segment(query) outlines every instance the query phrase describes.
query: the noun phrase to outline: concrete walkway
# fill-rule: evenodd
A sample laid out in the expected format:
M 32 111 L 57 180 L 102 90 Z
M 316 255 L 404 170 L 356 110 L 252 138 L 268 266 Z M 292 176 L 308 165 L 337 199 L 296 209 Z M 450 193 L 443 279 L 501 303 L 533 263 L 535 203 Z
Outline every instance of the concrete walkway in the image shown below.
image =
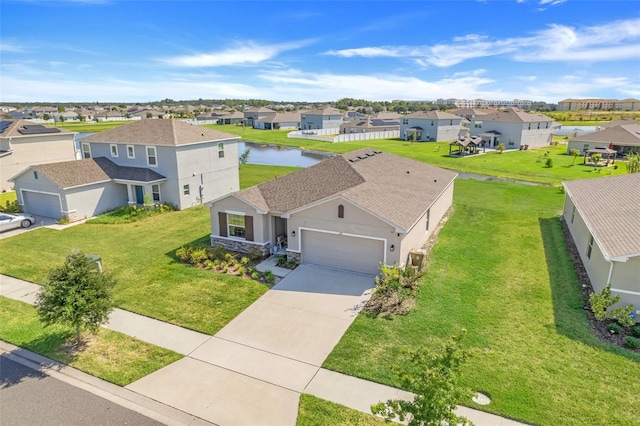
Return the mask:
M 127 386 L 127 390 L 206 421 L 221 425 L 296 425 L 300 393 L 308 393 L 368 413 L 372 404 L 389 399 L 412 398 L 412 393 L 319 368 L 368 299 L 373 282 L 372 276 L 352 274 L 302 264 L 214 336 L 210 336 L 119 309 L 114 310 L 106 327 L 180 353 L 185 357 Z M 0 276 L 0 295 L 32 304 L 40 286 L 10 277 Z M 514 426 L 520 423 L 465 407 L 459 407 L 457 411 L 479 426 Z

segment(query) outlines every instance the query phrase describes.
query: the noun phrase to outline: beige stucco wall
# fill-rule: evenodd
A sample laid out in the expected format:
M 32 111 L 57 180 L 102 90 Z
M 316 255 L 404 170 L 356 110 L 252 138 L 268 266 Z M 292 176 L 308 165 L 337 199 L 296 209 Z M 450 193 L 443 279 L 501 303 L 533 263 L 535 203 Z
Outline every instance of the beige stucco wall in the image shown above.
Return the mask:
M 604 256 L 598 244 L 594 241 L 591 257 L 587 257 L 588 244 L 591 234 L 585 222 L 577 210 L 573 216 L 574 204 L 567 194 L 565 201 L 563 215 L 570 231 L 594 290 L 599 293 L 608 283 L 611 264 Z M 640 309 L 640 257 L 635 257 L 626 262 L 613 262 L 613 269 L 611 278 L 612 295 L 620 294 L 620 306 L 633 305 L 636 309 Z M 617 289 L 639 293 L 632 294 L 616 292 Z
M 3 138 L 3 145 L 9 144 L 13 152 L 0 158 L 0 190 L 10 190 L 14 184 L 7 180 L 16 175 L 29 166 L 33 165 L 58 162 L 75 160 L 75 152 L 73 134 L 46 134 L 46 136 L 41 135 L 37 136 Z

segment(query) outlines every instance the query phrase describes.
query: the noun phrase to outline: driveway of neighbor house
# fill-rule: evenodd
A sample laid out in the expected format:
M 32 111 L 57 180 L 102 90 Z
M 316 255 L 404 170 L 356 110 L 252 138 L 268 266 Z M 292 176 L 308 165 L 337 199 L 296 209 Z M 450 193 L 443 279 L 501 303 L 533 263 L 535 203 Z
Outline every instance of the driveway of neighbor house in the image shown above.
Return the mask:
M 216 334 L 180 360 L 131 384 L 127 388 L 211 422 L 228 425 L 239 424 L 296 424 L 299 397 L 319 371 L 322 363 L 340 339 L 370 296 L 370 289 L 375 285 L 373 276 L 352 273 L 308 265 L 301 265 Z

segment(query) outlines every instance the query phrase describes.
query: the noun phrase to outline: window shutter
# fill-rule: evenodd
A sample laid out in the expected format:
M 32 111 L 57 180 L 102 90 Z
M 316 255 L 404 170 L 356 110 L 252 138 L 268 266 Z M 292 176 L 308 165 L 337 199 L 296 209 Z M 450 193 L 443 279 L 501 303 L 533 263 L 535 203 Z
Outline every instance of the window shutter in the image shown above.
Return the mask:
M 226 237 L 228 236 L 227 227 L 227 218 L 226 213 L 222 212 L 218 212 L 219 222 L 219 235 L 222 237 Z
M 245 216 L 245 239 L 248 241 L 254 241 L 254 240 L 253 216 Z

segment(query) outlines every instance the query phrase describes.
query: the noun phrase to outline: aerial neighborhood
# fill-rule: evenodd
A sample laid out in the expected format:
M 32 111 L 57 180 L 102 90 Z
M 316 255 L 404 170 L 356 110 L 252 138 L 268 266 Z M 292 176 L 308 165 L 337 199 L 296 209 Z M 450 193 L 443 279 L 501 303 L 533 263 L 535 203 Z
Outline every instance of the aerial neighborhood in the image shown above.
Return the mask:
M 33 302 L 42 317 L 56 265 L 71 263 L 77 250 L 117 280 L 112 307 L 94 340 L 108 333 L 122 333 L 157 351 L 157 366 L 119 376 L 133 350 L 120 346 L 111 381 L 149 406 L 160 404 L 174 422 L 187 415 L 220 424 L 324 424 L 335 419 L 305 412 L 310 404 L 332 404 L 369 422 L 377 404 L 390 400 L 418 401 L 421 391 L 398 380 L 399 358 L 433 330 L 441 341 L 463 328 L 469 342 L 450 351 L 475 351 L 469 368 L 459 367 L 470 397 L 451 397 L 452 415 L 481 424 L 602 424 L 601 409 L 586 402 L 617 396 L 620 407 L 609 424 L 626 424 L 637 415 L 637 392 L 607 391 L 606 386 L 634 387 L 640 356 L 640 100 L 566 99 L 556 105 L 530 102 L 451 99 L 415 103 L 394 101 L 384 109 L 340 101 L 321 104 L 198 100 L 129 105 L 4 105 L 0 129 L 2 256 L 13 260 L 1 267 L 3 309 L 25 319 Z M 549 387 L 563 394 L 593 384 L 578 420 L 573 420 L 576 395 L 542 410 Z M 601 384 L 575 370 L 597 369 L 605 369 Z M 71 359 L 31 344 L 33 351 L 65 363 Z M 292 154 L 314 160 L 303 167 L 282 158 Z M 515 389 L 524 383 L 530 388 L 519 403 Z M 22 341 L 0 331 L 0 339 L 19 346 Z M 102 372 L 78 365 L 86 373 L 105 379 Z

